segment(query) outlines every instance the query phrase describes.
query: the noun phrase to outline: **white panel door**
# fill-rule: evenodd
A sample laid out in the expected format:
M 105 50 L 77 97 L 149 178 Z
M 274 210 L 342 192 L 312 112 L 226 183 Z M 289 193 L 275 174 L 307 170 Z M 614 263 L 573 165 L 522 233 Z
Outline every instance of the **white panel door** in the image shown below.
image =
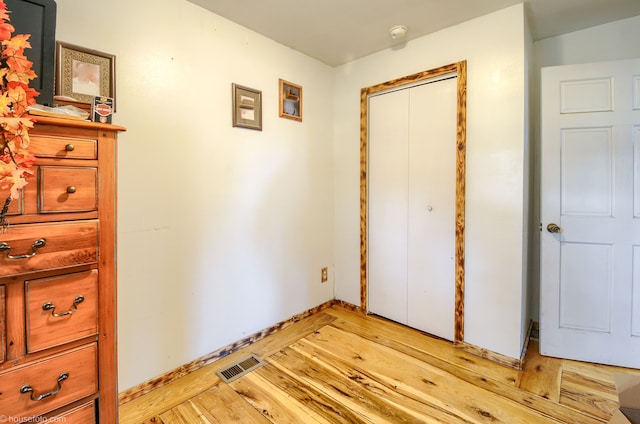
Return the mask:
M 452 78 L 371 97 L 369 101 L 369 177 L 368 210 L 369 217 L 368 252 L 368 299 L 369 311 L 450 340 L 454 338 L 455 276 L 455 206 L 457 82 Z
M 640 368 L 640 198 L 640 105 L 638 101 L 640 60 L 545 68 L 542 73 L 542 88 L 541 281 L 540 348 L 542 354 L 580 360 Z
M 409 177 L 408 232 L 408 325 L 449 340 L 454 340 L 455 271 L 456 137 L 457 84 L 456 77 L 410 89 Z
M 406 89 L 369 98 L 369 170 L 368 217 L 369 223 L 368 246 L 368 299 L 369 311 L 402 323 L 407 324 L 407 245 L 408 163 L 409 93 Z

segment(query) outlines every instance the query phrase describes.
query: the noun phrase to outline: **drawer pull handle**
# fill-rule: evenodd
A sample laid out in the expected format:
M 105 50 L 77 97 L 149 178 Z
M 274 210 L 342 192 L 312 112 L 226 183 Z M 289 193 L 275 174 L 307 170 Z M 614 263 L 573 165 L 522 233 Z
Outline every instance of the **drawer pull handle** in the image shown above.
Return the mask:
M 35 241 L 32 245 L 32 253 L 28 254 L 20 255 L 10 255 L 11 247 L 9 244 L 4 242 L 0 243 L 0 251 L 6 251 L 6 258 L 11 259 L 25 259 L 33 257 L 38 253 L 38 249 L 45 246 L 46 240 L 43 238 Z
M 55 389 L 49 392 L 41 394 L 42 395 L 35 396 L 35 392 L 33 388 L 29 385 L 25 385 L 21 387 L 20 392 L 23 394 L 30 393 L 30 399 L 33 401 L 40 401 L 47 398 L 55 395 L 61 391 L 62 387 L 62 382 L 69 378 L 69 373 L 64 372 L 60 375 L 57 380 L 57 385 Z
M 75 298 L 71 309 L 65 312 L 61 313 L 56 313 L 55 310 L 56 306 L 51 302 L 47 302 L 43 304 L 42 309 L 45 311 L 51 310 L 51 315 L 55 317 L 62 317 L 74 314 L 77 310 L 77 304 L 84 302 L 84 297 L 81 295 Z
M 73 151 L 75 150 L 75 146 L 72 144 L 68 144 L 65 146 L 65 150 L 69 152 Z
M 74 186 L 69 186 L 66 188 L 66 192 L 70 194 L 72 194 L 76 192 L 76 187 Z

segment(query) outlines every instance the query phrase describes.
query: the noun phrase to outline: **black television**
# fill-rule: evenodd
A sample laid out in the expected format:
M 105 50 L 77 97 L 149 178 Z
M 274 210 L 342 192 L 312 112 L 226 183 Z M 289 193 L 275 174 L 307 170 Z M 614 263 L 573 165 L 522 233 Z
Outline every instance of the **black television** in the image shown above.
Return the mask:
M 25 49 L 25 56 L 34 63 L 32 68 L 38 77 L 31 82 L 30 86 L 39 92 L 40 96 L 36 98 L 37 103 L 45 105 L 53 105 L 54 101 L 55 67 L 55 59 L 56 39 L 55 35 L 56 21 L 56 4 L 54 0 L 4 0 L 10 13 L 10 22 L 15 28 L 14 34 L 31 34 L 30 41 L 31 49 Z

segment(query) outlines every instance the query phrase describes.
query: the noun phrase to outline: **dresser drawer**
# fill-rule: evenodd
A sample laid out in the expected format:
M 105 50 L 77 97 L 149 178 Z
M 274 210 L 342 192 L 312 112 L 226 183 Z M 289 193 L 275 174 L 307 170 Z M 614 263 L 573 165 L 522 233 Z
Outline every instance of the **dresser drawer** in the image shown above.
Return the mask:
M 26 281 L 27 345 L 28 354 L 34 352 L 92 335 L 97 334 L 97 295 L 98 273 L 96 269 L 91 271 L 69 274 L 47 278 Z
M 56 158 L 83 159 L 97 159 L 97 144 L 96 140 L 78 138 L 80 139 L 62 137 L 38 135 L 31 135 L 30 140 L 30 148 L 37 157 Z
M 95 344 L 91 344 L 6 373 L 0 376 L 0 410 L 4 416 L 24 418 L 43 414 L 71 403 L 96 393 L 98 388 L 97 377 L 97 348 Z
M 10 226 L 7 232 L 0 234 L 0 277 L 16 275 L 29 272 L 66 268 L 72 266 L 95 263 L 97 260 L 98 224 L 96 220 L 89 220 L 65 223 L 31 224 Z
M 72 424 L 96 424 L 96 418 L 95 403 L 93 401 L 73 409 L 66 412 L 50 418 L 43 422 L 49 424 L 57 423 Z
M 39 189 L 39 213 L 70 212 L 84 212 L 97 210 L 97 168 L 91 167 L 75 167 L 41 166 L 38 171 Z

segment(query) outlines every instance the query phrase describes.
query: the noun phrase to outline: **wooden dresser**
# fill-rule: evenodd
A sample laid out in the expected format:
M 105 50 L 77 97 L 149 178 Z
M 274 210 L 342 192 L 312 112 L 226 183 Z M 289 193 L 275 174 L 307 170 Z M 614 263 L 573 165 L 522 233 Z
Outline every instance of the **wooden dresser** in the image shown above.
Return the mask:
M 34 129 L 30 131 L 31 147 L 38 158 L 21 198 L 11 201 L 8 218 L 11 225 L 5 233 L 0 233 L 0 422 L 47 422 L 44 417 L 51 417 L 51 422 L 116 424 L 117 420 L 116 266 L 116 168 L 117 136 L 123 127 L 65 119 L 38 117 Z M 1 204 L 9 192 L 0 192 Z

